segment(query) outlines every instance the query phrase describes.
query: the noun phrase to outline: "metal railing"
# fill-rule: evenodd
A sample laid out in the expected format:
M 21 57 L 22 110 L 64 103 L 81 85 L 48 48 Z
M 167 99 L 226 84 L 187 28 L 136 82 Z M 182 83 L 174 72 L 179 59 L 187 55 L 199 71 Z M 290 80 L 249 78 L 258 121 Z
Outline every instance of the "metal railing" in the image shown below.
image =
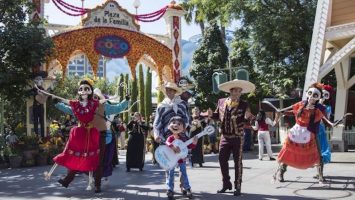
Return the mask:
M 345 141 L 348 146 L 355 146 L 355 129 L 350 129 L 352 130 L 344 130 L 343 133 L 343 137 L 344 143 Z M 331 129 L 327 129 L 326 133 L 327 132 L 328 139 L 329 141 L 332 137 L 333 130 Z

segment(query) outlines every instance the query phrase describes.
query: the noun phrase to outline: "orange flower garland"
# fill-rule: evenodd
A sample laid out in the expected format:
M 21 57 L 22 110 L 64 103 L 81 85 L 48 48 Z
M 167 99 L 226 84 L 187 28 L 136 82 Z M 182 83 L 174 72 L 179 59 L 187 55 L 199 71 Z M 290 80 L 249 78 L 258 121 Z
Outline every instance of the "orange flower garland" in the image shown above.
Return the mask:
M 62 66 L 63 73 L 65 73 L 67 65 L 71 56 L 76 52 L 79 51 L 83 52 L 88 58 L 95 75 L 96 74 L 100 55 L 95 52 L 94 45 L 95 39 L 107 35 L 115 35 L 125 39 L 131 44 L 131 48 L 126 57 L 128 61 L 132 75 L 135 74 L 135 68 L 141 58 L 146 54 L 150 56 L 153 59 L 157 66 L 156 66 L 159 77 L 163 76 L 169 79 L 173 77 L 172 53 L 171 49 L 154 39 L 140 33 L 122 29 L 107 27 L 90 27 L 67 32 L 61 34 L 53 37 L 55 48 L 54 54 L 49 58 L 50 60 L 57 59 Z

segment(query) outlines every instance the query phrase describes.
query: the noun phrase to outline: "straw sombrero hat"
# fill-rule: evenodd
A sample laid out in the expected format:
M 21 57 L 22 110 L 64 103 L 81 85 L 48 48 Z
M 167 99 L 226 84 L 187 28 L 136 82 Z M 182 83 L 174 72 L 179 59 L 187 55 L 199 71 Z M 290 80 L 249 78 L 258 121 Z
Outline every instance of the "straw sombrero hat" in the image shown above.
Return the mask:
M 96 95 L 101 99 L 105 99 L 105 96 L 104 96 L 99 88 L 95 88 L 94 90 L 94 94 Z
M 242 93 L 249 93 L 254 91 L 255 89 L 255 85 L 252 83 L 248 81 L 235 79 L 234 80 L 223 83 L 219 85 L 218 86 L 219 90 L 229 93 L 230 93 L 230 89 L 238 87 L 238 88 L 242 88 Z
M 157 90 L 159 90 L 163 92 L 165 95 L 166 91 L 165 88 L 169 88 L 175 90 L 176 92 L 175 96 L 176 94 L 176 96 L 181 94 L 183 92 L 181 88 L 177 86 L 178 85 L 172 82 L 167 82 L 162 85 L 158 87 L 157 86 Z

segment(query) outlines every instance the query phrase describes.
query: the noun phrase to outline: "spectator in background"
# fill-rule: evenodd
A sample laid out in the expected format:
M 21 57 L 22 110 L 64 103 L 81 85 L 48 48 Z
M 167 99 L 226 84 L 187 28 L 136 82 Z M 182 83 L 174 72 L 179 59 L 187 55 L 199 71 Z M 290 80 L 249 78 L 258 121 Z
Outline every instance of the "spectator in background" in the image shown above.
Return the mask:
M 252 114 L 246 121 L 244 127 L 244 136 L 243 151 L 250 151 L 252 150 L 253 142 L 253 129 L 251 124 L 252 122 L 255 118 Z
M 271 141 L 269 129 L 269 125 L 271 126 L 275 126 L 279 119 L 279 113 L 276 114 L 276 117 L 274 121 L 267 117 L 265 111 L 261 110 L 260 110 L 256 118 L 255 126 L 253 126 L 253 129 L 258 131 L 258 135 L 259 153 L 259 160 L 262 160 L 263 155 L 264 151 L 264 144 L 265 142 L 266 149 L 270 160 L 275 160 L 275 159 L 272 154 L 271 143 Z
M 117 121 L 118 127 L 120 134 L 118 138 L 117 144 L 120 143 L 120 150 L 124 150 L 126 145 L 125 143 L 126 137 L 126 131 L 127 127 L 123 120 L 120 118 L 118 118 L 118 123 Z

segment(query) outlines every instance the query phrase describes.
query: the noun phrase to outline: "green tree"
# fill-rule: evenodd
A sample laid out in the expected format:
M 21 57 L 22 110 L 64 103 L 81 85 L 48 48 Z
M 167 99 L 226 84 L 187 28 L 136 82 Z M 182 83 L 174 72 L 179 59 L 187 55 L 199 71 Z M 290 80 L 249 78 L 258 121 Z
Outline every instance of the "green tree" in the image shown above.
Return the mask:
M 26 117 L 26 103 L 25 105 L 26 96 L 30 87 L 30 83 L 33 77 L 32 71 L 32 67 L 39 66 L 51 52 L 53 44 L 51 38 L 45 36 L 45 30 L 41 28 L 42 21 L 36 22 L 28 22 L 27 16 L 33 11 L 34 6 L 27 0 L 2 0 L 0 3 L 0 84 L 0 103 L 4 108 L 3 113 L 5 113 L 3 121 L 13 128 L 20 122 L 24 122 Z
M 117 82 L 117 93 L 119 96 L 119 98 L 120 102 L 124 100 L 125 96 L 124 91 L 126 87 L 125 86 L 124 79 L 124 75 L 122 74 L 120 74 Z M 124 116 L 123 112 L 121 115 L 120 113 L 120 118 L 123 119 L 123 114 Z
M 131 88 L 131 104 L 133 104 L 134 104 L 133 106 L 131 110 L 132 113 L 137 112 L 138 112 L 138 108 L 137 103 L 135 104 L 134 103 L 137 101 L 138 95 L 138 91 L 137 78 L 135 77 L 136 78 L 132 78 L 131 82 L 130 80 Z M 137 102 L 140 103 L 142 102 Z
M 123 93 L 124 94 L 123 96 L 129 95 L 129 85 L 130 87 L 129 80 L 129 74 L 125 74 L 124 79 L 125 89 Z M 123 121 L 127 124 L 130 119 L 129 117 L 129 113 L 127 112 L 126 111 L 123 115 Z M 132 101 L 132 97 L 130 101 L 131 103 Z
M 114 95 L 117 89 L 116 88 L 116 84 L 109 82 L 108 79 L 106 79 L 100 78 L 96 80 L 95 83 L 93 87 L 95 88 L 99 88 L 103 94 L 112 95 Z
M 45 36 L 45 30 L 40 28 L 41 22 L 27 22 L 26 17 L 33 11 L 33 5 L 27 0 L 2 0 L 0 3 L 0 58 L 1 56 L 0 65 L 0 96 L 4 99 L 19 103 L 23 103 L 30 82 L 32 78 L 32 67 L 39 66 L 51 52 L 53 44 L 50 37 Z
M 203 5 L 201 1 L 202 0 L 183 0 L 183 1 L 181 4 L 181 5 L 186 12 L 184 16 L 185 20 L 186 20 L 187 24 L 191 24 L 192 20 L 195 24 L 198 24 L 200 28 L 202 35 L 203 35 L 205 28 L 205 17 L 203 11 Z
M 139 99 L 140 101 L 138 105 L 139 105 L 139 112 L 143 115 L 141 116 L 145 116 L 145 112 L 144 95 L 144 79 L 143 68 L 142 64 L 139 64 L 138 69 L 139 67 L 138 72 L 138 93 Z
M 291 90 L 296 87 L 298 78 L 303 84 L 305 75 L 308 58 L 317 1 L 301 1 L 295 0 L 285 1 L 281 0 L 247 1 L 234 0 L 230 9 L 240 20 L 242 24 L 241 27 L 237 27 L 235 43 L 243 43 L 249 47 L 245 48 L 248 55 L 247 59 L 252 60 L 252 65 L 255 71 L 258 75 L 254 81 L 255 83 L 259 84 L 264 96 L 271 95 L 286 98 Z M 243 60 L 243 54 L 239 55 L 240 47 L 234 44 L 233 53 L 235 59 Z M 237 34 L 244 34 L 241 42 L 241 37 Z
M 195 104 L 203 109 L 210 108 L 208 107 L 214 108 L 217 100 L 221 95 L 217 95 L 213 94 L 212 89 L 212 79 L 211 79 L 214 69 L 225 68 L 228 59 L 228 50 L 222 39 L 219 28 L 214 20 L 210 24 L 210 26 L 205 30 L 205 35 L 199 47 L 195 52 L 193 56 L 193 62 L 190 73 L 195 80 L 197 94 L 195 98 Z
M 144 102 L 143 102 L 141 102 L 141 106 L 144 103 L 145 107 L 145 114 L 144 112 L 145 118 L 148 122 L 149 121 L 149 117 L 152 113 L 152 73 L 149 67 L 148 66 L 146 72 L 146 76 L 145 93 L 144 91 L 145 98 Z

